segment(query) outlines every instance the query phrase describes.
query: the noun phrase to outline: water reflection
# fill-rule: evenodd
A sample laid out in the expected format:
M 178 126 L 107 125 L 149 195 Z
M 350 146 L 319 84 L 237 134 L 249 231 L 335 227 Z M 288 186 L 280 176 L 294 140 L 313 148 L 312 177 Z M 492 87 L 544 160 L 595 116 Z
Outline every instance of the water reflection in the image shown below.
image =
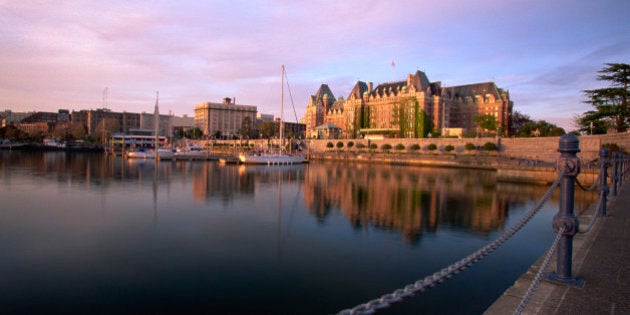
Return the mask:
M 416 242 L 424 231 L 434 231 L 442 224 L 458 227 L 463 227 L 481 232 L 488 232 L 502 227 L 507 211 L 507 200 L 496 193 L 494 172 L 445 169 L 410 168 L 381 165 L 364 165 L 324 164 L 311 166 L 304 183 L 304 197 L 308 208 L 318 219 L 323 220 L 329 215 L 332 208 L 340 208 L 354 227 L 360 229 L 370 226 L 400 231 L 406 240 Z
M 520 206 L 538 199 L 546 192 L 547 187 L 496 182 L 495 172 L 474 170 L 423 168 L 382 165 L 323 163 L 289 166 L 246 166 L 230 165 L 224 166 L 210 162 L 156 162 L 152 160 L 128 160 L 110 157 L 100 154 L 68 154 L 61 152 L 48 152 L 36 153 L 3 151 L 0 163 L 0 171 L 4 182 L 10 184 L 11 174 L 8 169 L 20 170 L 36 177 L 46 178 L 65 185 L 74 185 L 81 189 L 91 190 L 93 186 L 103 190 L 129 184 L 151 187 L 155 221 L 158 216 L 158 195 L 168 193 L 172 184 L 190 185 L 190 197 L 200 204 L 211 204 L 218 202 L 225 206 L 232 205 L 235 200 L 253 200 L 263 187 L 274 186 L 280 183 L 300 183 L 305 210 L 323 224 L 332 213 L 340 210 L 353 227 L 359 230 L 373 228 L 397 231 L 410 243 L 415 243 L 427 232 L 435 232 L 441 227 L 451 229 L 462 229 L 483 234 L 503 229 L 511 207 Z M 579 211 L 594 200 L 594 195 L 577 192 L 576 207 Z M 550 202 L 557 205 L 557 193 Z
M 0 303 L 6 313 L 90 313 L 202 313 L 327 314 L 370 299 L 432 273 L 488 243 L 505 227 L 513 224 L 548 187 L 496 183 L 493 172 L 466 170 L 323 163 L 294 166 L 222 166 L 212 162 L 126 160 L 95 154 L 4 152 L 0 152 L 0 244 L 1 262 Z M 506 245 L 472 269 L 415 300 L 421 305 L 405 313 L 480 313 L 542 254 L 552 241 L 551 218 L 558 200 L 555 195 L 549 205 Z M 578 209 L 593 198 L 578 191 Z

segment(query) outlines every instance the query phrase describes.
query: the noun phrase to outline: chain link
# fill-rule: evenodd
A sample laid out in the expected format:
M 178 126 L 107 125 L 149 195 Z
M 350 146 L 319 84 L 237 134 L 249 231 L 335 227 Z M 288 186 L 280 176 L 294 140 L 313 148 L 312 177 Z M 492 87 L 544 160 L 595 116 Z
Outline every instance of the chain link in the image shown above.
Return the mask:
M 591 187 L 587 188 L 581 183 L 577 177 L 576 178 L 576 182 L 577 186 L 581 188 L 584 191 L 588 191 L 586 192 L 592 191 L 599 186 L 599 183 L 601 179 L 602 174 L 600 171 L 597 178 Z
M 578 233 L 583 234 L 588 233 L 592 228 L 599 218 L 599 214 L 603 206 L 604 200 L 603 196 L 599 196 L 601 197 L 598 200 L 598 201 L 593 218 L 587 227 L 582 230 L 578 230 Z
M 417 281 L 413 284 L 405 286 L 402 290 L 397 290 L 392 293 L 385 294 L 381 297 L 360 305 L 354 307 L 350 309 L 342 310 L 337 314 L 373 314 L 377 308 L 385 308 L 390 306 L 394 302 L 402 301 L 402 298 L 409 297 L 422 292 L 442 282 L 479 261 L 484 257 L 488 255 L 519 231 L 542 207 L 549 199 L 560 183 L 565 171 L 563 170 L 558 176 L 547 192 L 529 212 L 514 226 L 505 232 L 492 242 L 468 256 L 435 273 Z
M 532 281 L 528 290 L 524 296 L 516 310 L 514 311 L 514 315 L 520 315 L 528 303 L 532 296 L 542 279 L 543 274 L 547 268 L 552 258 L 560 240 L 566 228 L 562 227 L 557 233 L 555 239 L 547 253 L 547 254 L 536 275 Z

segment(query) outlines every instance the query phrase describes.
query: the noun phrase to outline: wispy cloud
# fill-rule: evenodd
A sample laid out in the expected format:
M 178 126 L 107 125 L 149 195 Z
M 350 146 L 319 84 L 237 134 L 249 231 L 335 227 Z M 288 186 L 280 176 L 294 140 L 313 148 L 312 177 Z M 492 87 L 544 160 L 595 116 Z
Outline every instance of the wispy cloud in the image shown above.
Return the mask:
M 428 3 L 424 1 L 261 1 L 162 1 L 52 2 L 23 0 L 19 1 L 0 1 L 0 35 L 3 39 L 0 55 L 0 104 L 14 110 L 44 110 L 93 108 L 100 105 L 104 86 L 110 89 L 110 106 L 113 110 L 150 111 L 155 90 L 160 90 L 161 104 L 179 114 L 192 114 L 194 104 L 205 101 L 217 101 L 226 96 L 236 97 L 239 102 L 258 106 L 261 112 L 277 113 L 280 65 L 286 63 L 299 116 L 304 112 L 309 94 L 313 94 L 321 83 L 329 84 L 336 96 L 346 97 L 356 80 L 379 82 L 402 79 L 417 69 L 425 71 L 430 79 L 448 85 L 465 84 L 492 80 L 511 91 L 516 109 L 531 110 L 530 115 L 561 121 L 562 111 L 569 113 L 584 109 L 569 104 L 580 98 L 580 91 L 594 86 L 596 73 L 604 62 L 628 62 L 630 23 L 625 15 L 630 9 L 628 1 L 612 0 L 598 1 L 505 1 L 491 0 L 472 3 L 457 0 Z M 389 66 L 392 59 L 396 59 L 396 69 Z

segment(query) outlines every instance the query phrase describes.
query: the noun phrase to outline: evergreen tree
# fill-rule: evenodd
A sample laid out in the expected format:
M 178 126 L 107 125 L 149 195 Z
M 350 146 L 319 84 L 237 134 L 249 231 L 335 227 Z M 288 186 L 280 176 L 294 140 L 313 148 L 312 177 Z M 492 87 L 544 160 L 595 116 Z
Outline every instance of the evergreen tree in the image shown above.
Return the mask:
M 621 63 L 606 63 L 606 67 L 599 71 L 598 80 L 609 82 L 609 87 L 583 91 L 589 100 L 584 102 L 590 104 L 596 109 L 588 111 L 577 117 L 576 122 L 582 132 L 593 133 L 605 133 L 607 128 L 613 128 L 618 132 L 626 131 L 629 127 L 630 119 L 630 110 L 628 102 L 628 84 L 630 81 L 630 65 Z

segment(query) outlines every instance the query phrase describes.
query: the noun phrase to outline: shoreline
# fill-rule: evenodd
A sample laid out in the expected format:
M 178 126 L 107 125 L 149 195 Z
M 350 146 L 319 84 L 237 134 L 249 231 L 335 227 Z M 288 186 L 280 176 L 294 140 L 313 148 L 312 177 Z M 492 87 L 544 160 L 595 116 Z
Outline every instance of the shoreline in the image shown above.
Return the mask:
M 434 155 L 420 154 L 416 155 L 375 153 L 364 153 L 358 154 L 332 152 L 328 153 L 314 153 L 309 156 L 309 160 L 332 161 L 350 163 L 369 163 L 409 166 L 474 169 L 496 171 L 497 175 L 497 181 L 504 182 L 524 183 L 542 185 L 548 185 L 554 182 L 557 176 L 555 168 L 555 163 L 513 158 L 508 158 L 497 155 L 459 155 L 455 154 L 445 155 Z M 583 185 L 592 185 L 597 177 L 599 170 L 592 168 L 582 168 L 578 178 Z

